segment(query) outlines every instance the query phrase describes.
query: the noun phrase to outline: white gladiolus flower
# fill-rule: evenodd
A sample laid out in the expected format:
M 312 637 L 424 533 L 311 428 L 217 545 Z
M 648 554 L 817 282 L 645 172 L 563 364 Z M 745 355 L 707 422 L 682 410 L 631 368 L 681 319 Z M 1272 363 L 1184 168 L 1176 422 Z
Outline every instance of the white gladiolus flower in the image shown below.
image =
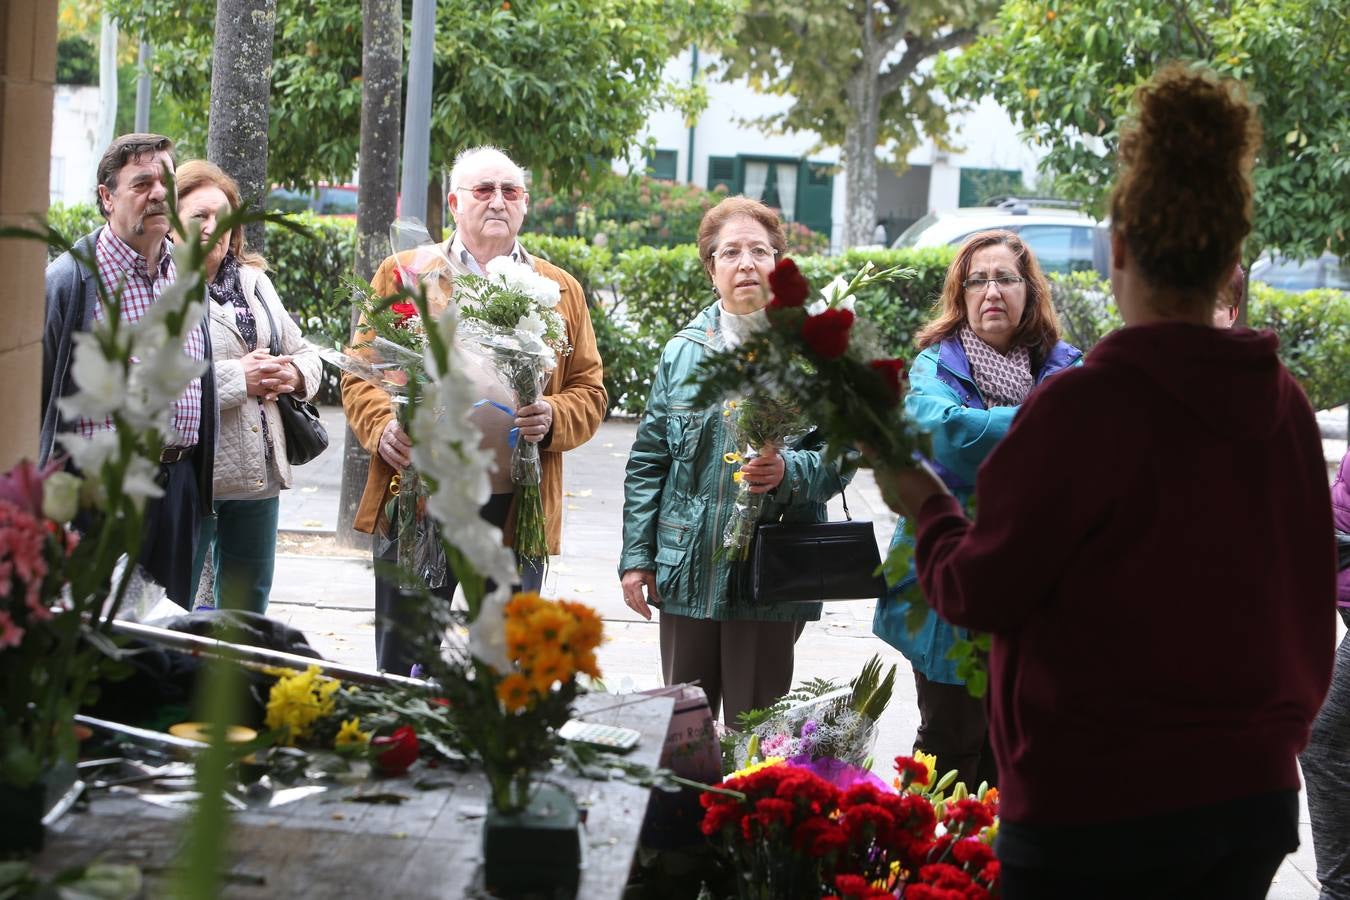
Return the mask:
M 856 296 L 849 295 L 851 296 L 846 297 L 837 304 L 837 308 L 853 312 L 856 301 Z
M 484 598 L 478 617 L 469 626 L 469 648 L 472 655 L 500 673 L 509 672 L 511 663 L 507 651 L 507 643 L 505 633 L 505 606 L 510 594 L 505 588 L 499 588 Z
M 806 309 L 807 314 L 811 316 L 819 315 L 829 308 L 829 303 L 824 299 L 818 299 L 809 305 Z
M 118 451 L 118 435 L 113 431 L 106 430 L 96 432 L 87 438 L 77 433 L 68 433 L 60 436 L 58 440 L 70 456 L 76 468 L 92 477 L 96 477 L 101 471 L 105 462 L 112 458 Z
M 848 280 L 840 276 L 836 276 L 830 283 L 826 285 L 821 294 L 827 304 L 833 304 L 838 296 L 846 290 L 849 284 Z
M 127 376 L 120 360 L 108 360 L 99 345 L 97 335 L 91 331 L 75 334 L 73 350 L 74 357 L 70 376 L 79 390 L 59 401 L 60 409 L 69 416 L 76 417 L 83 415 L 95 419 L 102 419 L 121 407 L 126 398 L 127 388 Z
M 134 456 L 129 459 L 122 483 L 122 490 L 134 503 L 138 511 L 143 509 L 145 499 L 162 497 L 163 490 L 156 480 L 159 470 L 158 464 L 140 456 Z

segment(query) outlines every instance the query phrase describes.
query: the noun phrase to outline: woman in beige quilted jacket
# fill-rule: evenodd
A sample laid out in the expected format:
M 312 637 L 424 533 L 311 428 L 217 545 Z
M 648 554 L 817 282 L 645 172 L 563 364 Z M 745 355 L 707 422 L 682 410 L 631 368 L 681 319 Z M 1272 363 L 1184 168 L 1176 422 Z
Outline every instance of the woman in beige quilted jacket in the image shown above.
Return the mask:
M 280 491 L 290 486 L 292 476 L 275 397 L 288 392 L 310 399 L 320 386 L 321 362 L 316 350 L 305 342 L 267 276 L 265 260 L 245 247 L 242 229 L 235 229 L 227 240 L 220 241 L 207 259 L 212 345 L 220 419 L 214 477 L 214 518 L 207 519 L 199 544 L 201 556 L 211 549 L 215 574 L 214 606 L 265 612 L 273 576 Z M 177 171 L 178 211 L 185 222 L 197 221 L 204 241 L 214 233 L 217 217 L 240 206 L 238 186 L 222 169 L 201 159 L 185 162 Z M 279 356 L 270 352 L 274 325 L 278 332 Z

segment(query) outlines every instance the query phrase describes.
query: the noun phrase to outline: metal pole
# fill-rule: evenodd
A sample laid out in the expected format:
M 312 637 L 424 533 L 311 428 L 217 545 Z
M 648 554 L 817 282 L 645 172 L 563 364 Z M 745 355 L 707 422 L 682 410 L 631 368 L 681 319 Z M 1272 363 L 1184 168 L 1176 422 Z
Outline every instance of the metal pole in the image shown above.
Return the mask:
M 114 620 L 109 627 L 113 633 L 149 641 L 165 647 L 196 655 L 204 655 L 232 660 L 248 667 L 282 667 L 303 672 L 311 666 L 318 666 L 323 675 L 351 682 L 433 692 L 439 690 L 435 682 L 364 669 L 296 654 L 237 644 L 124 620 Z
M 150 53 L 150 46 L 146 41 L 142 40 L 139 45 L 135 121 L 134 131 L 141 133 L 149 133 L 150 107 L 151 102 L 150 95 L 151 82 L 149 65 Z
M 690 184 L 694 183 L 694 159 L 697 118 L 690 122 L 688 129 L 688 144 L 686 158 L 686 182 Z M 690 87 L 692 88 L 697 81 L 699 60 L 699 53 L 697 45 L 691 45 L 691 56 Z M 710 189 L 713 185 L 704 185 Z
M 412 15 L 412 37 L 410 46 L 401 185 L 401 216 L 425 221 L 427 212 L 427 193 L 429 181 L 429 144 L 435 20 L 435 0 L 414 0 Z
M 99 79 L 100 97 L 97 148 L 99 153 L 110 144 L 115 136 L 118 90 L 116 56 L 118 33 L 116 21 L 105 12 L 102 17 L 100 32 Z

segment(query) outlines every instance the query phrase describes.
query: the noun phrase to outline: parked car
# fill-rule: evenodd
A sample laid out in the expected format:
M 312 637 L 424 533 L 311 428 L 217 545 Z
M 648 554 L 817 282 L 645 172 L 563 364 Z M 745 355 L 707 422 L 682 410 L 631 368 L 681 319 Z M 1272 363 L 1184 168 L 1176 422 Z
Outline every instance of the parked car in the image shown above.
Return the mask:
M 330 185 L 321 183 L 309 191 L 298 191 L 283 187 L 275 187 L 269 194 L 267 200 L 267 210 L 279 212 L 297 212 L 309 210 L 319 215 L 352 218 L 356 217 L 358 188 L 355 184 Z
M 1045 272 L 1068 272 L 1094 270 L 1103 278 L 1109 278 L 1109 233 L 1106 225 L 1070 206 L 1038 205 L 1034 202 L 1009 198 L 995 205 L 935 211 L 921 218 L 904 231 L 892 244 L 892 248 L 956 245 L 975 232 L 1003 229 L 1015 232 L 1031 247 Z
M 1300 261 L 1296 261 L 1277 255 L 1263 254 L 1252 265 L 1250 279 L 1281 290 L 1298 292 L 1322 288 L 1350 291 L 1350 261 L 1340 259 L 1328 251 L 1316 258 Z

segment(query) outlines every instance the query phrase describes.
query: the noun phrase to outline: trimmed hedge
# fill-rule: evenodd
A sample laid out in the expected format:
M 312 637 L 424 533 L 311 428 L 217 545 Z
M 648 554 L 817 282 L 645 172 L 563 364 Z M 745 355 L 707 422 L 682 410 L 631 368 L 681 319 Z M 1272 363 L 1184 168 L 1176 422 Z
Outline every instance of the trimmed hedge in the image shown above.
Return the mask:
M 586 292 L 613 411 L 635 415 L 643 410 L 661 347 L 715 297 L 694 245 L 636 248 L 615 253 L 581 239 L 530 233 L 525 240 L 528 249 L 573 274 Z M 308 338 L 319 344 L 341 344 L 349 337 L 351 312 L 342 282 L 354 270 L 355 220 L 319 217 L 306 212 L 296 217 L 313 234 L 309 239 L 273 225 L 267 227 L 267 257 L 277 292 Z M 1281 338 L 1281 358 L 1302 385 L 1315 409 L 1332 408 L 1350 399 L 1350 293 L 1331 290 L 1291 293 L 1252 283 L 1249 325 L 1274 330 Z M 838 275 L 850 276 L 868 259 L 879 267 L 901 264 L 915 268 L 916 278 L 870 289 L 859 297 L 860 309 L 877 325 L 890 353 L 909 358 L 915 331 L 930 318 L 955 247 L 854 251 L 838 256 L 799 256 L 796 260 L 806 278 L 818 289 Z M 1067 340 L 1085 352 L 1121 322 L 1108 286 L 1093 272 L 1048 277 Z M 48 222 L 73 240 L 103 223 L 92 204 L 52 205 Z M 339 402 L 336 376 L 326 369 L 321 402 Z

